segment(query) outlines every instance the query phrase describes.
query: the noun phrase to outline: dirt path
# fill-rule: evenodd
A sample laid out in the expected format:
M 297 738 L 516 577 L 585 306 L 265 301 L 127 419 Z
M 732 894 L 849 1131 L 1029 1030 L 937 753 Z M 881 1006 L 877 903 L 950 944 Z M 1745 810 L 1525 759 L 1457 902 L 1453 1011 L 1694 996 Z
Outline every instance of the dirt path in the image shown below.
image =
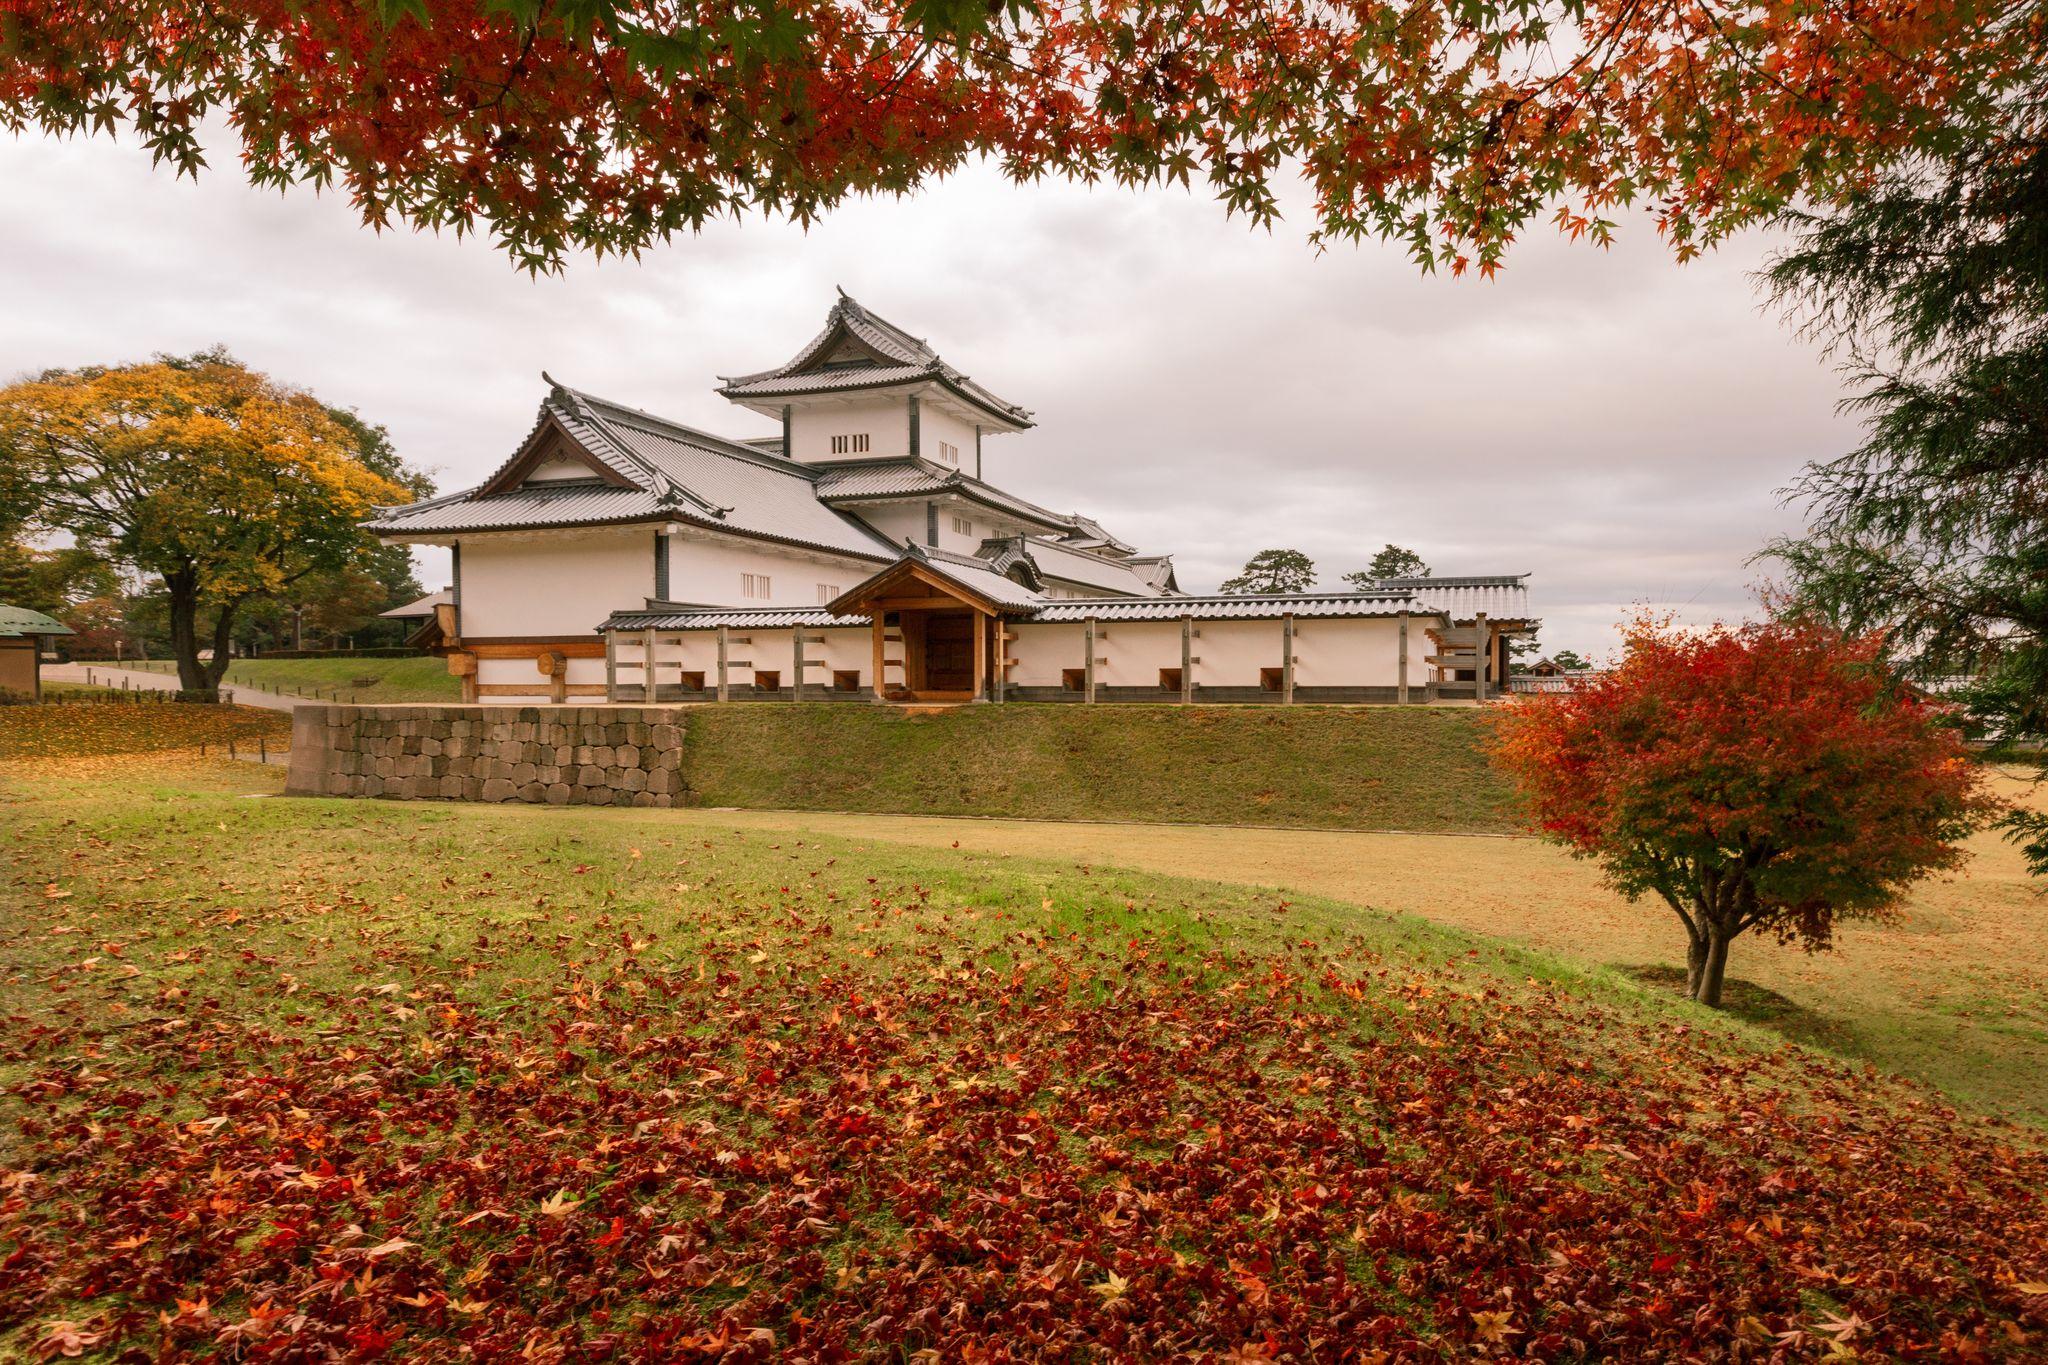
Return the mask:
M 119 687 L 126 681 L 128 687 L 135 690 L 160 691 L 177 691 L 180 684 L 175 676 L 145 670 L 125 669 L 103 664 L 64 664 L 48 666 L 42 672 L 46 680 L 72 683 Z M 227 683 L 224 687 L 235 703 L 288 713 L 308 700 Z
M 1631 905 L 1602 887 L 1596 870 L 1535 839 L 1346 833 L 720 810 L 658 813 L 661 820 L 824 834 L 1137 869 L 1277 888 L 1365 904 L 1520 941 L 1563 957 L 1668 981 L 1682 960 L 1680 928 L 1662 905 Z M 1921 887 L 1894 924 L 1845 926 L 1835 953 L 1810 956 L 1759 938 L 1738 942 L 1731 964 L 1730 1007 L 1790 1037 L 1936 1082 L 1983 1106 L 2048 1121 L 2048 902 L 2011 846 L 1988 834 L 1975 840 L 1973 862 L 1962 877 Z

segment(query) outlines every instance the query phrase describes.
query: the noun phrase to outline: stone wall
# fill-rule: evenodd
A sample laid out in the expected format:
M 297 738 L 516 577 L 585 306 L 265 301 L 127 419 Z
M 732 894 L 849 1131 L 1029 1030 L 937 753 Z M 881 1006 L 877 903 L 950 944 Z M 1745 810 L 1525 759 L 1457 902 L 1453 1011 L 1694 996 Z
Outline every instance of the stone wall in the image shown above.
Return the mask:
M 351 706 L 306 705 L 295 708 L 288 794 L 555 804 L 667 806 L 691 804 L 683 770 L 683 722 L 680 710 L 665 707 Z

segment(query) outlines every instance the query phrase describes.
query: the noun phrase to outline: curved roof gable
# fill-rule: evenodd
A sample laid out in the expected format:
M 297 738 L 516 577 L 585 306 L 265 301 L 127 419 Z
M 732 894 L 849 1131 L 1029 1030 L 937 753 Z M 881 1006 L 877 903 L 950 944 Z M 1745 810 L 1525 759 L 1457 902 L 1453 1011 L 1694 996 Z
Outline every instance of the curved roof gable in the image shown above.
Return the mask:
M 718 392 L 736 402 L 934 381 L 969 403 L 1018 428 L 1033 426 L 1029 411 L 1000 397 L 946 362 L 926 342 L 864 308 L 842 289 L 827 317 L 824 329 L 782 366 L 745 375 L 724 377 Z
M 533 429 L 519 451 L 478 488 L 425 502 L 385 510 L 368 528 L 386 535 L 425 535 L 455 531 L 555 528 L 674 520 L 749 536 L 874 559 L 894 558 L 895 546 L 857 520 L 819 501 L 813 471 L 774 455 L 549 381 L 552 387 Z M 592 465 L 591 479 L 525 481 L 524 474 L 543 459 L 564 456 Z

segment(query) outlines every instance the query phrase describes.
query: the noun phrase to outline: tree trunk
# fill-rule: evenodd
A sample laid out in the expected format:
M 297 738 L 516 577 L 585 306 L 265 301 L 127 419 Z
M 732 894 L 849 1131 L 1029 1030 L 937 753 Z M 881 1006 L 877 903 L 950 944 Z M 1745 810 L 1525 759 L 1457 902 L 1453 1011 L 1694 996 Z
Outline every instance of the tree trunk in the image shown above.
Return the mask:
M 1692 936 L 1689 940 L 1685 994 L 1688 999 L 1698 1000 L 1701 984 L 1705 975 L 1709 952 L 1708 941 L 1702 936 Z
M 1708 923 L 1705 941 L 1695 941 L 1689 953 L 1688 980 L 1688 995 L 1695 1002 L 1713 1008 L 1720 1008 L 1730 937 L 1717 925 Z
M 207 690 L 217 690 L 221 679 L 228 669 L 232 656 L 232 628 L 237 604 L 233 602 L 223 602 L 218 609 L 214 633 L 213 656 L 206 670 L 208 678 Z
M 165 579 L 169 613 L 169 634 L 172 654 L 177 664 L 180 688 L 190 691 L 206 690 L 212 686 L 199 655 L 197 619 L 197 590 L 188 574 L 166 574 Z

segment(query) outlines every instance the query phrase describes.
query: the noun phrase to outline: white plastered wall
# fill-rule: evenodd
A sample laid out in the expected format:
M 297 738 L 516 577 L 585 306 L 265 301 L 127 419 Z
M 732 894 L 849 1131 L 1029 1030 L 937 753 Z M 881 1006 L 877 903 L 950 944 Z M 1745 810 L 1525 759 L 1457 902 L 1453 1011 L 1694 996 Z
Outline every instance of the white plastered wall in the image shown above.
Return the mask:
M 590 636 L 614 608 L 640 606 L 654 590 L 654 527 L 642 525 L 593 531 L 527 535 L 490 535 L 461 538 L 459 630 L 465 639 Z
M 790 458 L 809 464 L 825 464 L 838 461 L 908 456 L 909 452 L 909 407 L 907 397 L 900 395 L 842 400 L 812 399 L 793 404 L 790 419 Z M 869 450 L 836 454 L 831 451 L 832 436 L 864 434 L 869 437 Z
M 668 600 L 706 605 L 798 609 L 820 606 L 819 586 L 847 590 L 881 569 L 881 562 L 830 555 L 687 530 L 669 536 Z M 746 573 L 769 578 L 769 594 L 766 598 L 744 596 Z M 642 605 L 641 597 L 609 603 L 596 619 L 603 620 L 612 610 L 637 609 Z

